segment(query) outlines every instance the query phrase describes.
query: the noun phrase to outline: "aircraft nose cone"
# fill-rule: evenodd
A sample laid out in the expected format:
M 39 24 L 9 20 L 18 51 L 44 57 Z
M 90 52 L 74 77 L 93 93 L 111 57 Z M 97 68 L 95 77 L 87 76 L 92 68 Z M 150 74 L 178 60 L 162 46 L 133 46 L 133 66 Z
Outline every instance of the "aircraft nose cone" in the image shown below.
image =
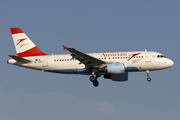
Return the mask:
M 171 60 L 169 61 L 170 67 L 174 65 L 174 62 Z
M 166 64 L 167 68 L 168 68 L 174 65 L 174 62 L 172 60 L 168 59 L 166 62 Z

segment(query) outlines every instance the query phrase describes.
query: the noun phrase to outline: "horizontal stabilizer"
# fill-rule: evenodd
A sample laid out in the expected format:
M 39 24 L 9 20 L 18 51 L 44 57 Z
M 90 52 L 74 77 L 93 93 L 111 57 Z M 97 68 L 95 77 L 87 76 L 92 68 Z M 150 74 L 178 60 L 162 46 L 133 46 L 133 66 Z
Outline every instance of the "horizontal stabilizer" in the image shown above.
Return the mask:
M 27 63 L 31 62 L 31 61 L 17 56 L 13 55 L 7 55 L 12 58 L 18 62 Z

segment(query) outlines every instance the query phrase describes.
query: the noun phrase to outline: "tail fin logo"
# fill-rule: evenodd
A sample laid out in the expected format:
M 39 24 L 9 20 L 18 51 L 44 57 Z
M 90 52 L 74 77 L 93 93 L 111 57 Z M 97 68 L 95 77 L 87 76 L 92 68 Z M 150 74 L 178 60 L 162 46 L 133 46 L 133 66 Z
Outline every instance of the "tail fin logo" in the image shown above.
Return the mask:
M 26 38 L 22 39 L 16 40 L 19 41 L 16 45 L 16 46 L 22 42 L 23 41 L 27 39 L 28 38 Z

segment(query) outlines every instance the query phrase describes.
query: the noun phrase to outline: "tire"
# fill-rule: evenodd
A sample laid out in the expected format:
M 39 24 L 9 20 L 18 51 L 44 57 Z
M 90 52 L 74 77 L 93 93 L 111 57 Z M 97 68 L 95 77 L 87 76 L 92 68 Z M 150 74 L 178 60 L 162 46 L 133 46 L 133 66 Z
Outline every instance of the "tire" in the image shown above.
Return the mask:
M 96 87 L 100 84 L 99 83 L 98 81 L 94 81 L 93 83 L 94 87 Z
M 91 82 L 97 81 L 96 80 L 95 76 L 91 76 L 90 79 Z
M 149 76 L 147 79 L 148 82 L 151 82 L 151 78 Z

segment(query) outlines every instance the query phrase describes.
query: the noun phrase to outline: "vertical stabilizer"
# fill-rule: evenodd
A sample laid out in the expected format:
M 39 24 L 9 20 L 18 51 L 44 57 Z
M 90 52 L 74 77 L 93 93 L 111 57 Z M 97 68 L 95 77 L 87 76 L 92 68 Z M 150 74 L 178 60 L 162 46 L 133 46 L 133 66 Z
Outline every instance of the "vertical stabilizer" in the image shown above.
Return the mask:
M 11 30 L 12 35 L 13 39 L 17 54 L 20 57 L 27 57 L 34 56 L 47 55 L 40 51 L 40 50 L 29 38 L 20 28 L 10 28 Z

